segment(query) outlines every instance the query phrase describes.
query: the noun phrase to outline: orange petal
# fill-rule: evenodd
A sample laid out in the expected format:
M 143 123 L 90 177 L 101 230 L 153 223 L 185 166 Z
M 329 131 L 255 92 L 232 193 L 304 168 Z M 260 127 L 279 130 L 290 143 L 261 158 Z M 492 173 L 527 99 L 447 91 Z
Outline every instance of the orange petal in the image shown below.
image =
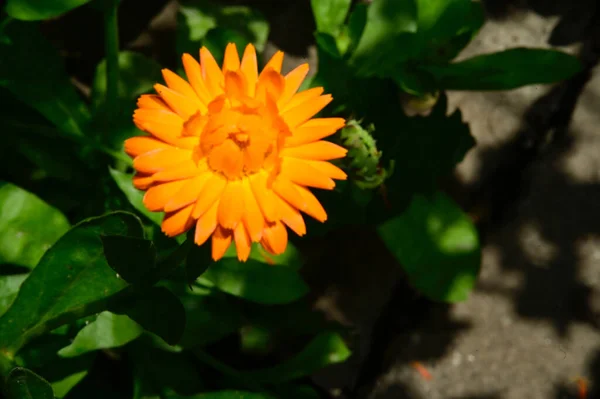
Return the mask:
M 201 175 L 191 179 L 186 180 L 186 184 L 179 190 L 175 194 L 165 205 L 164 208 L 165 212 L 172 212 L 194 203 L 197 201 L 206 181 L 210 178 L 210 173 L 205 173 Z
M 346 155 L 347 151 L 345 148 L 327 141 L 318 141 L 294 147 L 285 148 L 280 152 L 280 156 L 285 157 L 289 157 L 313 160 L 328 160 L 342 158 Z
M 308 121 L 294 129 L 291 137 L 286 138 L 285 145 L 286 147 L 290 147 L 299 145 L 319 140 L 329 136 L 333 134 L 345 125 L 345 120 L 342 118 L 315 118 Z
M 296 189 L 297 185 L 284 178 L 277 178 L 273 184 L 273 189 L 277 195 L 290 204 L 300 210 L 305 211 L 308 205 L 303 195 Z
M 173 237 L 184 233 L 192 227 L 194 223 L 194 219 L 191 218 L 191 214 L 193 206 L 191 205 L 174 213 L 166 214 L 161 226 L 163 232 L 168 236 Z
M 238 224 L 233 233 L 235 241 L 236 248 L 238 259 L 243 262 L 247 260 L 250 254 L 251 248 L 251 242 L 247 232 L 243 224 Z
M 240 61 L 236 46 L 234 43 L 229 43 L 226 47 L 224 56 L 223 65 L 222 69 L 224 74 L 227 70 L 236 71 L 240 68 Z
M 221 144 L 213 148 L 208 157 L 208 163 L 212 169 L 223 173 L 227 178 L 234 179 L 239 177 L 242 172 L 244 164 L 243 154 L 239 147 L 231 140 L 227 139 Z
M 246 96 L 246 83 L 243 74 L 235 71 L 226 71 L 225 74 L 225 93 L 230 99 L 234 99 L 239 100 Z
M 290 128 L 294 128 L 310 119 L 328 105 L 333 99 L 331 95 L 323 95 L 313 100 L 307 101 L 299 105 L 284 112 L 281 116 Z
M 198 96 L 202 103 L 206 105 L 211 101 L 213 96 L 210 94 L 202 78 L 202 74 L 200 65 L 190 54 L 185 54 L 182 56 L 182 60 L 187 77 L 190 84 Z
M 183 127 L 183 119 L 178 115 L 169 110 L 148 109 L 145 108 L 141 109 L 137 109 L 134 113 L 134 122 L 138 128 L 151 134 L 163 141 L 174 145 L 179 137 Z
M 139 136 L 135 137 L 132 137 L 126 140 L 124 146 L 125 151 L 129 156 L 135 157 L 144 153 L 149 152 L 153 150 L 159 149 L 172 148 L 172 146 L 168 144 L 154 138 L 146 136 Z
M 220 175 L 212 172 L 209 179 L 205 184 L 202 191 L 199 195 L 198 200 L 195 205 L 192 216 L 197 219 L 205 213 L 220 197 L 227 184 L 227 180 Z
M 260 208 L 262 213 L 267 221 L 274 222 L 280 219 L 279 214 L 273 191 L 267 184 L 267 175 L 263 171 L 254 175 L 250 179 L 250 184 L 254 195 Z
M 195 233 L 194 237 L 194 241 L 197 245 L 201 245 L 205 243 L 208 238 L 212 235 L 215 230 L 217 226 L 217 218 L 218 202 L 215 202 L 208 211 L 203 214 L 197 221 Z
M 268 251 L 275 255 L 284 253 L 287 246 L 288 237 L 287 230 L 284 225 L 280 222 L 274 222 L 267 225 L 264 230 L 262 239 L 263 245 Z
M 297 67 L 285 76 L 285 87 L 283 92 L 278 102 L 278 106 L 280 107 L 290 101 L 294 94 L 297 92 L 309 71 L 309 65 L 306 63 Z
M 293 182 L 300 185 L 330 190 L 335 187 L 335 182 L 327 176 L 311 166 L 303 160 L 287 157 L 282 159 L 280 176 L 287 178 Z
M 219 224 L 225 228 L 234 230 L 241 220 L 244 212 L 243 191 L 242 181 L 237 181 L 230 181 L 223 192 L 219 205 L 218 216 Z
M 190 84 L 178 75 L 168 69 L 162 69 L 162 73 L 163 77 L 169 88 L 177 92 L 188 99 L 194 103 L 195 107 L 203 112 L 206 112 L 206 105 L 200 100 L 195 91 Z
M 306 188 L 301 186 L 295 185 L 295 189 L 296 188 L 303 198 L 307 205 L 304 212 L 310 216 L 321 222 L 327 221 L 327 215 L 324 209 L 316 197 Z
M 170 166 L 163 170 L 153 175 L 154 181 L 159 182 L 178 180 L 186 179 L 194 177 L 206 171 L 206 167 L 202 168 L 197 166 L 195 162 L 191 160 L 187 160 L 183 162 L 175 165 Z
M 296 233 L 297 235 L 302 236 L 306 234 L 306 226 L 303 218 L 299 211 L 294 207 L 288 203 L 284 200 L 278 197 L 279 204 L 279 208 L 281 213 L 281 221 Z
M 256 84 L 258 80 L 258 73 L 257 58 L 255 49 L 252 44 L 248 44 L 245 49 L 242 59 L 240 68 L 246 79 L 248 92 L 248 95 L 252 97 L 255 95 L 255 90 Z
M 155 84 L 154 87 L 164 101 L 168 104 L 170 108 L 186 120 L 191 116 L 195 114 L 199 109 L 193 100 L 165 86 L 159 84 Z
M 325 90 L 321 87 L 314 87 L 316 88 L 311 88 L 298 93 L 294 95 L 286 104 L 281 107 L 281 114 L 296 107 L 302 104 L 315 99 L 319 97 Z
M 232 231 L 224 228 L 220 226 L 217 226 L 212 236 L 212 256 L 213 260 L 217 261 L 222 258 L 225 253 L 229 247 L 231 243 L 232 239 Z
M 248 179 L 243 179 L 242 186 L 243 184 L 243 195 L 244 207 L 243 222 L 253 242 L 258 242 L 262 237 L 262 233 L 265 221 L 255 197 L 250 186 Z
M 222 72 L 211 53 L 205 46 L 200 49 L 200 54 L 202 77 L 206 86 L 213 97 L 217 96 L 223 93 L 222 89 L 224 77 Z
M 151 94 L 144 94 L 139 97 L 137 101 L 137 105 L 139 108 L 156 109 L 168 109 L 168 106 L 162 99 L 159 95 Z
M 272 69 L 266 69 L 260 74 L 256 88 L 256 95 L 257 99 L 262 102 L 266 101 L 267 96 L 275 100 L 279 99 L 282 94 L 284 90 L 285 83 L 284 79 L 281 74 L 276 71 Z
M 263 73 L 266 69 L 271 68 L 277 72 L 281 72 L 282 62 L 283 62 L 284 54 L 282 51 L 277 51 L 267 63 L 263 69 Z
M 329 162 L 323 161 L 304 160 L 301 162 L 304 162 L 321 173 L 330 178 L 340 180 L 346 180 L 347 176 L 345 172 L 341 169 Z M 156 174 L 155 177 L 156 180 Z
M 180 181 L 177 181 L 160 184 L 150 187 L 143 197 L 143 204 L 151 211 L 162 211 L 164 207 L 187 182 L 185 179 Z
M 153 176 L 149 176 L 145 174 L 136 173 L 133 178 L 132 181 L 134 187 L 140 190 L 146 190 L 154 183 L 154 179 Z
M 192 158 L 192 151 L 170 147 L 172 148 L 161 148 L 147 152 L 136 157 L 133 162 L 133 166 L 137 171 L 145 173 L 155 173 L 165 169 L 170 166 L 178 164 Z

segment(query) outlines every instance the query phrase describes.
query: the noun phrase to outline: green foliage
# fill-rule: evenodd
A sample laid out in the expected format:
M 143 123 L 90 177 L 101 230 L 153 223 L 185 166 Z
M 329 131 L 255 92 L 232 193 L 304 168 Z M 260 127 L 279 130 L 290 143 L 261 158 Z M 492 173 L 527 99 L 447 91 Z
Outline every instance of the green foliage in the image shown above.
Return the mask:
M 459 110 L 449 112 L 445 90 L 506 90 L 530 84 L 544 84 L 570 78 L 582 68 L 576 58 L 554 50 L 516 48 L 454 61 L 485 23 L 481 2 L 469 0 L 375 0 L 369 3 L 346 0 L 312 0 L 318 61 L 317 73 L 300 87 L 321 86 L 336 99 L 321 114 L 345 118 L 347 126 L 329 139 L 349 149 L 347 158 L 334 162 L 349 175 L 332 190 L 317 193 L 329 217 L 325 225 L 306 219 L 308 234 L 314 238 L 290 243 L 283 254 L 274 257 L 255 245 L 247 262 L 238 262 L 233 243 L 221 261 L 212 261 L 210 241 L 199 247 L 194 244 L 194 231 L 170 239 L 161 232 L 163 212 L 149 212 L 143 204 L 144 192 L 132 186 L 131 158 L 123 152 L 123 140 L 140 133 L 131 120 L 137 98 L 163 81 L 160 63 L 137 52 L 118 51 L 117 0 L 95 1 L 86 11 L 105 15 L 105 58 L 96 65 L 96 48 L 75 54 L 46 38 L 38 22 L 23 22 L 55 18 L 88 0 L 7 0 L 0 26 L 0 128 L 4 134 L 0 154 L 4 183 L 0 183 L 0 375 L 4 397 L 11 399 L 75 398 L 196 399 L 320 398 L 320 393 L 304 382 L 321 368 L 346 361 L 351 354 L 342 335 L 351 332 L 313 310 L 315 301 L 301 271 L 303 264 L 314 260 L 323 246 L 314 241 L 327 239 L 347 226 L 375 230 L 416 290 L 434 300 L 448 302 L 466 300 L 476 281 L 481 257 L 477 230 L 459 206 L 439 190 L 439 179 L 449 175 L 475 142 Z M 253 43 L 261 56 L 269 34 L 269 23 L 257 9 L 206 0 L 181 0 L 177 14 L 176 49 L 160 57 L 172 63 L 185 51 L 197 58 L 200 46 L 206 46 L 220 62 L 227 44 L 233 41 L 241 52 L 246 44 Z M 402 101 L 408 97 L 420 116 L 405 115 Z M 106 375 L 107 364 L 114 368 L 122 387 Z M 81 25 L 79 32 L 84 38 L 90 28 Z M 119 24 L 128 24 L 127 15 L 120 15 Z M 50 25 L 60 29 L 60 19 Z
M 7 14 L 14 18 L 27 21 L 40 20 L 46 19 L 58 16 L 84 4 L 88 3 L 91 0 L 7 0 L 6 7 Z
M 441 193 L 437 193 L 434 197 L 430 199 L 420 196 L 415 197 L 406 212 L 382 224 L 378 229 L 379 234 L 388 248 L 394 255 L 408 275 L 410 281 L 418 290 L 434 300 L 453 302 L 465 300 L 473 287 L 479 271 L 481 256 L 477 231 L 469 219 L 451 199 Z
M 53 245 L 70 227 L 69 223 L 63 214 L 34 195 L 12 184 L 0 183 L 0 263 L 8 263 L 32 268 L 36 266 L 45 251 Z
M 7 399 L 54 399 L 54 396 L 52 388 L 48 382 L 38 375 L 24 368 L 16 368 L 11 371 L 6 380 L 5 393 Z

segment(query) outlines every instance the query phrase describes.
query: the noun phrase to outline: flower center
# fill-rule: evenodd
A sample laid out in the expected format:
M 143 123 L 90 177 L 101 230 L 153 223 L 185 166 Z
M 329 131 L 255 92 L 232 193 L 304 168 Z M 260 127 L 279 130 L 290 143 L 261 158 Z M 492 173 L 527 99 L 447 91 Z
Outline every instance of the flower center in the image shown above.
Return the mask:
M 236 180 L 263 170 L 271 171 L 276 164 L 285 138 L 289 133 L 287 126 L 279 116 L 276 105 L 270 101 L 266 105 L 249 98 L 244 101 L 231 101 L 222 96 L 215 99 L 209 106 L 208 113 L 204 115 L 195 114 L 185 125 L 189 135 L 200 136 L 199 144 L 196 152 L 200 159 L 206 158 L 209 167 L 214 171 L 222 174 L 230 180 Z

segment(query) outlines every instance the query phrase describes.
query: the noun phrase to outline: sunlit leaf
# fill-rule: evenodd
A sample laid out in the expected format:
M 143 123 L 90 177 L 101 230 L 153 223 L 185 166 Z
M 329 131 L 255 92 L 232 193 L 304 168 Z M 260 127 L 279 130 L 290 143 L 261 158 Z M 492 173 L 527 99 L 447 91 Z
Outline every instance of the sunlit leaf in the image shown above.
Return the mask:
M 56 17 L 73 9 L 87 3 L 92 0 L 7 0 L 6 9 L 7 14 L 13 18 L 28 21 L 48 19 L 54 17 Z
M 183 335 L 186 324 L 186 312 L 180 300 L 165 287 L 153 287 L 149 289 L 135 294 L 111 308 L 113 312 L 126 315 L 147 330 L 157 335 L 170 345 L 174 345 L 178 343 Z
M 7 377 L 4 389 L 7 399 L 54 399 L 54 395 L 50 384 L 44 379 L 30 370 L 18 367 L 12 370 Z
M 258 382 L 270 383 L 273 384 L 285 382 L 309 375 L 318 370 L 329 365 L 345 361 L 352 354 L 338 333 L 324 332 L 315 337 L 301 352 L 289 360 L 272 368 L 245 372 L 242 374 L 246 377 Z
M 431 199 L 416 195 L 407 211 L 381 225 L 378 229 L 380 237 L 405 270 L 411 283 L 421 292 L 434 300 L 453 302 L 465 300 L 474 286 L 480 267 L 481 255 L 477 231 L 472 222 L 450 198 L 439 192 Z
M 135 339 L 142 334 L 143 330 L 138 324 L 125 315 L 119 315 L 106 311 L 99 314 L 96 320 L 83 328 L 77 335 L 70 345 L 61 349 L 58 353 L 62 357 L 72 357 L 81 355 L 88 352 L 103 349 L 113 348 L 122 346 Z
M 118 186 L 125 195 L 133 207 L 150 220 L 159 225 L 161 224 L 164 214 L 161 212 L 151 212 L 144 206 L 143 201 L 144 192 L 137 189 L 133 186 L 132 179 L 132 175 L 121 172 L 111 168 L 110 173 L 112 177 Z
M 142 226 L 138 218 L 125 212 L 116 212 L 100 217 L 87 219 L 70 230 L 46 253 L 22 285 L 18 295 L 9 309 L 0 319 L 0 350 L 10 357 L 30 339 L 72 320 L 104 310 L 109 299 L 127 286 L 125 281 L 117 277 L 115 272 L 109 267 L 103 254 L 103 247 L 100 235 L 124 235 L 142 238 L 143 233 Z
M 0 276 L 0 316 L 5 313 L 12 303 L 14 299 L 17 295 L 19 289 L 23 281 L 27 278 L 28 274 L 18 274 L 14 275 L 10 275 Z
M 252 301 L 265 304 L 282 304 L 291 302 L 298 299 L 308 292 L 308 288 L 297 271 L 299 261 L 297 252 L 290 242 L 286 251 L 290 252 L 279 257 L 274 257 L 254 247 L 250 258 L 246 263 L 239 262 L 233 251 L 229 251 L 223 259 L 211 265 L 207 271 L 202 275 L 202 279 L 207 279 L 223 292 Z
M 74 137 L 80 137 L 84 135 L 84 131 L 89 120 L 89 111 L 83 99 L 79 97 L 64 70 L 62 59 L 54 48 L 46 40 L 40 32 L 36 23 L 28 23 L 16 21 L 11 21 L 5 25 L 1 34 L 0 50 L 0 86 L 4 87 L 14 94 L 18 99 L 37 110 L 55 125 L 63 134 Z M 36 60 L 44 60 L 36 63 L 32 60 L 33 54 Z M 21 2 L 15 1 L 15 5 Z
M 424 70 L 433 76 L 439 88 L 450 90 L 507 90 L 530 84 L 545 84 L 557 82 L 571 77 L 580 71 L 582 66 L 577 58 L 563 52 L 554 50 L 521 48 L 515 48 L 496 53 L 481 55 L 456 63 L 437 66 L 432 65 L 424 66 Z
M 311 0 L 311 5 L 318 32 L 328 33 L 334 36 L 338 34 L 345 20 L 351 5 L 351 0 Z
M 63 214 L 34 195 L 14 185 L 0 182 L 0 263 L 8 263 L 32 268 L 36 266 L 42 256 L 70 227 L 69 222 Z

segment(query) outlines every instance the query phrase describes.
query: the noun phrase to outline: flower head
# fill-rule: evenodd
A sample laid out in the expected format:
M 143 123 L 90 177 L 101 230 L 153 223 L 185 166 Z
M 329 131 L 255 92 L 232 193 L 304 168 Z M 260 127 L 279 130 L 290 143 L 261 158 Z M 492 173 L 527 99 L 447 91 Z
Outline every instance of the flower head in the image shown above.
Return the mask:
M 297 92 L 308 71 L 308 64 L 301 65 L 284 76 L 281 72 L 283 52 L 276 53 L 259 75 L 255 50 L 251 44 L 247 46 L 241 60 L 234 44 L 228 44 L 221 69 L 206 47 L 200 50 L 200 63 L 187 53 L 182 57 L 187 80 L 166 69 L 162 70 L 166 85 L 155 84 L 156 95 L 141 95 L 134 116 L 136 127 L 150 134 L 127 139 L 124 150 L 134 159 L 133 165 L 137 172 L 133 182 L 136 188 L 146 191 L 143 202 L 150 211 L 165 211 L 161 230 L 169 236 L 179 235 L 195 227 L 194 242 L 200 246 L 212 237 L 212 257 L 219 260 L 234 240 L 239 260 L 247 260 L 253 242 L 259 243 L 270 253 L 279 254 L 284 252 L 288 242 L 287 227 L 299 235 L 307 233 L 302 212 L 322 222 L 327 218 L 325 210 L 308 188 L 334 189 L 334 179 L 346 179 L 346 173 L 326 161 L 346 156 L 346 149 L 322 139 L 334 133 L 346 123 L 343 118 L 312 118 L 333 99 L 319 87 Z

